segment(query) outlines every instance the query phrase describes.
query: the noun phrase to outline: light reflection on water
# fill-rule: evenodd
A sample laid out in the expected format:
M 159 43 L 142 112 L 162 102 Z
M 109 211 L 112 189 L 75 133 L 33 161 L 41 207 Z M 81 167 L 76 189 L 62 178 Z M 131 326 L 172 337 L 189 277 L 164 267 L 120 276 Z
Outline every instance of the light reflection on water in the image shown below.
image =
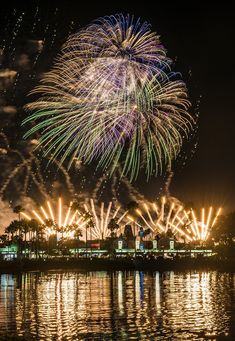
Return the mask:
M 234 330 L 231 329 L 235 319 L 235 296 L 234 292 L 235 278 L 234 274 L 215 272 L 188 272 L 182 273 L 168 272 L 162 273 L 156 272 L 152 274 L 137 271 L 133 272 L 69 272 L 58 271 L 43 273 L 25 273 L 21 275 L 0 274 L 0 331 L 15 332 L 19 335 L 23 335 L 30 340 L 154 340 L 216 340 L 219 335 L 223 335 L 225 340 L 234 340 Z

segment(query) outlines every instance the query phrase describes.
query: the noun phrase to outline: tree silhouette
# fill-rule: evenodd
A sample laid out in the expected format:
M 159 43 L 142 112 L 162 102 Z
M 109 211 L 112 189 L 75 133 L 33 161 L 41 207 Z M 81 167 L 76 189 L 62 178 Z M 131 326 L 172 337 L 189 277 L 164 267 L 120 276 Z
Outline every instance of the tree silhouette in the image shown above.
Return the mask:
M 119 224 L 117 223 L 116 219 L 112 218 L 108 224 L 107 228 L 111 231 L 111 238 L 115 238 L 116 237 L 116 233 L 115 231 L 119 228 Z
M 23 207 L 20 205 L 18 205 L 14 207 L 13 212 L 17 214 L 18 214 L 18 218 L 20 221 L 21 217 L 20 213 L 24 211 Z

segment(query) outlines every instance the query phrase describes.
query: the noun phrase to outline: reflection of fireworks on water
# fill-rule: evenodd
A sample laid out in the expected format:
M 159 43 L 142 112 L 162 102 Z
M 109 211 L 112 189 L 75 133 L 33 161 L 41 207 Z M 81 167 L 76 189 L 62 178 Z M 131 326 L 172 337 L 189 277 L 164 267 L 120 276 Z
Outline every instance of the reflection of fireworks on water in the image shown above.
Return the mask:
M 65 237 L 73 238 L 77 230 L 81 228 L 82 234 L 82 239 L 84 239 L 88 228 L 90 239 L 104 239 L 110 236 L 111 231 L 108 227 L 111 220 L 114 220 L 117 225 L 118 223 L 118 232 L 122 231 L 123 226 L 128 220 L 126 219 L 127 211 L 123 212 L 123 211 L 120 205 L 116 209 L 111 201 L 106 208 L 104 202 L 101 203 L 99 207 L 95 204 L 93 199 L 90 199 L 90 204 L 85 204 L 80 208 L 73 210 L 72 207 L 72 201 L 68 207 L 63 205 L 63 201 L 60 197 L 55 210 L 49 200 L 44 205 L 40 207 L 40 210 L 32 210 L 31 214 L 23 212 L 21 213 L 27 220 L 36 219 L 41 224 L 47 227 L 45 231 L 48 236 L 52 234 L 60 233 Z M 89 220 L 92 220 L 93 224 L 89 229 Z M 88 212 L 88 217 L 83 213 Z
M 146 22 L 142 24 L 131 16 L 116 15 L 99 19 L 77 33 L 69 37 L 52 71 L 46 74 L 41 84 L 33 92 L 43 96 L 27 106 L 32 113 L 24 122 L 31 122 L 36 120 L 37 124 L 28 131 L 27 136 L 40 131 L 40 144 L 45 147 L 45 154 L 52 153 L 53 157 L 60 157 L 61 163 L 70 155 L 72 163 L 75 156 L 87 164 L 94 160 L 98 160 L 98 166 L 113 173 L 119 162 L 122 162 L 122 174 L 127 175 L 132 180 L 136 178 L 141 167 L 145 168 L 147 177 L 162 172 L 163 164 L 171 165 L 171 160 L 175 159 L 181 148 L 183 141 L 192 129 L 194 121 L 188 113 L 189 103 L 185 84 L 181 81 L 176 79 L 177 74 L 173 73 L 170 68 L 171 60 L 166 57 L 166 51 L 160 42 L 159 37 L 155 32 L 151 32 L 150 27 Z
M 143 207 L 136 209 L 136 213 L 142 224 L 149 228 L 154 236 L 159 233 L 166 233 L 170 231 L 173 233 L 178 240 L 185 240 L 186 242 L 199 241 L 205 241 L 207 240 L 211 230 L 214 226 L 221 211 L 221 207 L 217 211 L 212 207 L 210 207 L 207 214 L 205 207 L 201 209 L 201 217 L 197 216 L 193 209 L 186 211 L 182 206 L 178 205 L 173 201 L 169 201 L 163 196 L 160 203 L 143 204 Z M 136 219 L 132 217 L 128 217 L 138 225 L 141 226 L 140 222 Z

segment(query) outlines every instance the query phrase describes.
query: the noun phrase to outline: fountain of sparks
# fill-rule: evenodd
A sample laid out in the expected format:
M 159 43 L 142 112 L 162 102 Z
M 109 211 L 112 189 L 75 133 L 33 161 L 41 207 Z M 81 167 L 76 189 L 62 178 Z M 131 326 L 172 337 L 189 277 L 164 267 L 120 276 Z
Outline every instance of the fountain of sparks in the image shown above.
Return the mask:
M 128 211 L 123 211 L 120 205 L 116 207 L 111 200 L 106 207 L 103 201 L 100 205 L 101 206 L 95 205 L 94 199 L 90 199 L 89 204 L 84 204 L 84 208 L 86 212 L 92 214 L 94 224 L 92 230 L 92 234 L 94 239 L 105 239 L 110 236 L 111 232 L 109 228 L 109 224 L 111 220 L 114 220 L 118 226 L 118 233 L 120 234 L 123 230 L 125 225 L 130 222 L 130 219 L 127 219 L 127 215 Z
M 185 210 L 183 206 L 177 204 L 173 201 L 168 202 L 167 197 L 162 197 L 159 203 L 148 204 L 144 203 L 141 209 L 136 209 L 136 218 L 129 216 L 127 217 L 140 227 L 144 225 L 151 230 L 151 235 L 153 236 L 157 234 L 167 233 L 169 230 L 173 233 L 177 240 L 182 241 L 191 242 L 196 241 L 203 242 L 207 241 L 211 230 L 214 227 L 221 212 L 221 208 L 217 209 L 210 207 L 209 209 L 203 208 L 201 210 L 201 214 L 197 215 L 193 209 Z
M 121 233 L 125 225 L 131 220 L 127 219 L 127 211 L 122 210 L 121 206 L 115 207 L 111 200 L 106 207 L 103 201 L 100 206 L 96 205 L 93 199 L 79 208 L 74 210 L 71 201 L 68 207 L 64 206 L 62 198 L 59 199 L 55 210 L 49 200 L 44 205 L 40 207 L 40 210 L 32 210 L 30 214 L 24 212 L 20 213 L 28 220 L 35 219 L 45 227 L 45 232 L 48 237 L 51 235 L 56 234 L 60 237 L 69 238 L 74 238 L 76 232 L 79 228 L 82 233 L 81 239 L 83 239 L 89 227 L 89 235 L 90 239 L 105 239 L 110 236 L 111 232 L 109 228 L 109 224 L 112 219 L 118 226 L 119 235 Z
M 70 202 L 69 207 L 64 206 L 61 196 L 58 200 L 56 210 L 53 206 L 49 200 L 42 206 L 40 206 L 40 210 L 32 210 L 31 215 L 24 213 L 26 212 L 21 212 L 22 216 L 28 220 L 35 219 L 41 224 L 45 227 L 45 233 L 48 237 L 59 232 L 59 236 L 63 235 L 62 236 L 66 238 L 73 238 L 75 234 L 77 229 L 82 229 L 82 227 L 86 225 L 87 222 L 79 211 L 80 210 L 72 210 L 72 202 Z

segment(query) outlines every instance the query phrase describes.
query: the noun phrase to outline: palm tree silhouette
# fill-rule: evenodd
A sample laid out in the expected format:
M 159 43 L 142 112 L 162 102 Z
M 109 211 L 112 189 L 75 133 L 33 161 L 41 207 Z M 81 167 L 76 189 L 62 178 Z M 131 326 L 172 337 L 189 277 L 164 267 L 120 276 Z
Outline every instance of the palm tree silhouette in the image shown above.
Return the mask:
M 20 205 L 18 205 L 14 207 L 13 212 L 19 215 L 18 216 L 19 222 L 21 219 L 21 212 L 25 211 L 24 210 L 24 208 Z

